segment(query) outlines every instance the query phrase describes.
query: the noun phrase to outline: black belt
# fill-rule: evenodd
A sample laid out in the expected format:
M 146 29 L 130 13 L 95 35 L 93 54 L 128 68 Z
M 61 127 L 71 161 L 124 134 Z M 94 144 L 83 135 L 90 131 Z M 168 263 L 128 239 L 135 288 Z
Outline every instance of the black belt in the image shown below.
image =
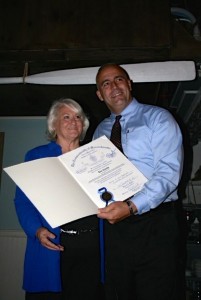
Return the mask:
M 156 215 L 159 213 L 165 213 L 169 211 L 175 210 L 178 206 L 178 200 L 174 201 L 165 202 L 161 204 L 157 207 L 147 212 L 140 215 L 132 215 L 124 220 L 127 222 L 134 222 L 139 220 L 139 221 L 147 218 L 148 217 Z
M 156 207 L 157 208 L 152 209 L 149 211 L 141 215 L 138 216 L 141 216 L 151 214 L 156 214 L 154 213 L 161 212 L 171 210 L 171 209 L 176 208 L 178 201 L 168 201 L 170 202 L 165 202 Z
M 98 228 L 82 229 L 62 229 L 61 227 L 61 233 L 66 234 L 71 236 L 74 235 L 78 235 L 86 233 L 92 233 L 90 232 L 98 231 Z
M 161 204 L 157 207 L 152 210 L 154 211 L 160 211 L 168 209 L 175 208 L 178 202 L 179 201 L 168 201 L 170 202 L 165 202 Z

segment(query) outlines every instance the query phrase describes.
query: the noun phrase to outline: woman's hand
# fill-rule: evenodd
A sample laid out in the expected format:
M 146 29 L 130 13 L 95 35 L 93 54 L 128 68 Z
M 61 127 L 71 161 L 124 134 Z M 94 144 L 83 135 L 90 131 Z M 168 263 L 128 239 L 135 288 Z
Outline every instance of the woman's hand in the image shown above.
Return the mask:
M 43 246 L 51 250 L 55 250 L 62 251 L 64 250 L 64 248 L 63 246 L 54 244 L 50 239 L 54 239 L 55 237 L 56 236 L 47 229 L 43 227 L 42 227 L 38 229 L 36 233 L 36 236 L 39 240 L 42 246 Z

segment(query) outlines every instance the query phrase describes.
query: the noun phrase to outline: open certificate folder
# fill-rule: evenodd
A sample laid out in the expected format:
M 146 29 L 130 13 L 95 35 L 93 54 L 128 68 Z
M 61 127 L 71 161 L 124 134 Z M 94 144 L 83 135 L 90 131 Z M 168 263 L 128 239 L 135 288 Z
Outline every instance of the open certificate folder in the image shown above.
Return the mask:
M 91 215 L 97 214 L 98 209 L 115 200 L 122 201 L 132 196 L 141 190 L 147 179 L 114 145 L 107 137 L 103 136 L 91 142 L 74 150 L 57 157 L 51 157 L 39 159 L 4 168 L 4 170 L 21 189 L 53 228 L 80 218 Z

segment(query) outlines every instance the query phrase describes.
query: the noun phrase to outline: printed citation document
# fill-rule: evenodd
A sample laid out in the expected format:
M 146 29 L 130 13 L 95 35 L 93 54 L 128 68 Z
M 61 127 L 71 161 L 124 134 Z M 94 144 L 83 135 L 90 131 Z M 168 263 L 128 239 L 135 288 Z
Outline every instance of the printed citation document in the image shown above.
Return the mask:
M 145 176 L 123 155 L 105 135 L 95 140 L 74 150 L 56 157 L 51 157 L 43 158 L 27 162 L 4 168 L 4 170 L 26 195 L 47 221 L 53 228 L 80 218 L 98 213 L 98 209 L 116 200 L 121 201 L 125 200 L 140 191 L 147 180 Z

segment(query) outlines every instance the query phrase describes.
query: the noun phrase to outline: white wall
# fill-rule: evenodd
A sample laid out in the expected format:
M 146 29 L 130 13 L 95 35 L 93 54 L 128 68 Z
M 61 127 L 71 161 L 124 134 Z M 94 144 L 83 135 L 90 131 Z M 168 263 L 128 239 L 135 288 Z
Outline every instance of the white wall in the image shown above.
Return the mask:
M 46 117 L 0 117 L 0 131 L 5 133 L 4 141 L 3 154 L 3 168 L 6 167 L 23 162 L 25 154 L 28 150 L 36 146 L 47 143 L 45 132 L 46 130 Z M 9 230 L 21 229 L 16 216 L 14 205 L 13 201 L 15 192 L 15 184 L 3 170 L 2 172 L 1 180 L 0 201 L 0 229 Z
M 24 300 L 25 298 L 24 292 L 22 288 L 23 273 L 24 251 L 25 251 L 26 239 L 25 235 L 23 231 L 19 231 L 1 230 L 0 233 L 0 292 L 0 300 Z

